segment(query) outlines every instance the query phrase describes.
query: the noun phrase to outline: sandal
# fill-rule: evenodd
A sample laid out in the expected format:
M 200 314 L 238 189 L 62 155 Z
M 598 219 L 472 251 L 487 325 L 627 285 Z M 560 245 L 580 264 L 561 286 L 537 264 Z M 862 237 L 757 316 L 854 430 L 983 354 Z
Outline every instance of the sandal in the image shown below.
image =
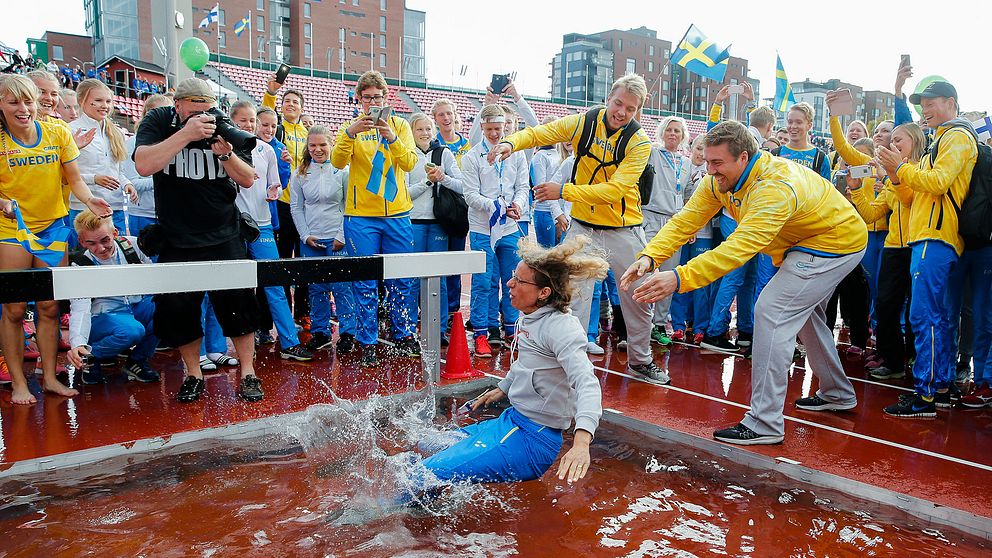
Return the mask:
M 216 359 L 211 360 L 217 366 L 239 366 L 239 361 L 235 358 L 225 354 L 223 354 Z
M 217 366 L 215 363 L 205 356 L 200 358 L 199 364 L 201 371 L 213 371 L 217 370 Z

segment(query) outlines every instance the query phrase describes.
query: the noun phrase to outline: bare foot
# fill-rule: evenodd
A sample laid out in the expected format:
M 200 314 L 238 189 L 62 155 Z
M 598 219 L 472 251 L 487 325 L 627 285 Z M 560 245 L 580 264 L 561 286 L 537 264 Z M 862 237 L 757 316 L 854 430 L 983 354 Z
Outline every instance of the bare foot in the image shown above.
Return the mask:
M 79 394 L 77 390 L 67 387 L 57 380 L 51 381 L 52 382 L 47 381 L 43 382 L 43 392 L 49 393 L 66 397 L 72 397 Z
M 35 404 L 37 401 L 34 395 L 30 393 L 30 392 L 26 386 L 22 388 L 14 388 L 12 395 L 12 403 L 16 405 L 28 405 Z

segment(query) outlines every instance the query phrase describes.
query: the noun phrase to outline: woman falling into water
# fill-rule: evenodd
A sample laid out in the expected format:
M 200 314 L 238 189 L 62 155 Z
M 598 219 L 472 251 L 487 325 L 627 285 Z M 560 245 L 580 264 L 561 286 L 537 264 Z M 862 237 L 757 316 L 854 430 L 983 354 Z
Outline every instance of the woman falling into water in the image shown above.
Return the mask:
M 562 458 L 557 472 L 559 479 L 573 482 L 584 477 L 590 464 L 589 446 L 602 414 L 600 386 L 586 352 L 586 329 L 570 311 L 573 280 L 604 279 L 609 266 L 603 258 L 588 253 L 589 238 L 579 236 L 551 249 L 545 249 L 525 238 L 519 244 L 520 262 L 508 284 L 512 305 L 521 312 L 516 329 L 517 333 L 511 352 L 511 366 L 508 374 L 495 388 L 476 399 L 470 407 L 475 410 L 507 397 L 512 406 L 496 418 L 465 427 L 460 431 L 466 437 L 422 462 L 441 481 L 503 482 L 532 480 L 541 477 L 553 464 L 563 445 L 562 431 L 575 423 L 573 445 Z

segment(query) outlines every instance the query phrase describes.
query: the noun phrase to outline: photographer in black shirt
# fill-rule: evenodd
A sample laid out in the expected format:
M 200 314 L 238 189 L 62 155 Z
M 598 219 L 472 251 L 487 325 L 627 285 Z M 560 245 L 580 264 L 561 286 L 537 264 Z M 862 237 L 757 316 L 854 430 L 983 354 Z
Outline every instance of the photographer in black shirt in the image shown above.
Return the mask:
M 218 116 L 207 113 L 216 106 L 216 98 L 207 83 L 197 78 L 189 78 L 179 83 L 175 93 L 175 106 L 161 107 L 148 112 L 136 133 L 136 146 L 133 156 L 137 172 L 145 176 L 153 175 L 156 209 L 160 227 L 158 237 L 148 236 L 158 247 L 160 263 L 247 259 L 246 245 L 242 239 L 240 214 L 235 204 L 238 187 L 252 187 L 255 175 L 250 154 L 255 142 L 249 141 L 238 150 L 218 134 Z M 205 292 L 157 294 L 154 327 L 156 336 L 179 349 L 188 372 L 177 397 L 180 402 L 196 401 L 204 391 L 199 351 L 202 338 L 201 307 Z M 254 339 L 258 310 L 255 297 L 250 288 L 207 292 L 224 334 L 232 339 L 240 362 L 242 376 L 238 392 L 243 399 L 254 402 L 263 398 L 261 383 L 254 371 Z

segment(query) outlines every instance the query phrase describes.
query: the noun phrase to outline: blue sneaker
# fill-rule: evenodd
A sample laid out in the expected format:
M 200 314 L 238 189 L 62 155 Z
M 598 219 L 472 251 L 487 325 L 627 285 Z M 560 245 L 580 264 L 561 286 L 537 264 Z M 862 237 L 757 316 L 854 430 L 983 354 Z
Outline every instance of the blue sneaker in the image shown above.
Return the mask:
M 899 401 L 895 404 L 884 408 L 884 412 L 889 415 L 900 418 L 931 418 L 936 417 L 936 406 L 933 399 L 927 400 L 917 394 L 905 394 L 899 397 Z

